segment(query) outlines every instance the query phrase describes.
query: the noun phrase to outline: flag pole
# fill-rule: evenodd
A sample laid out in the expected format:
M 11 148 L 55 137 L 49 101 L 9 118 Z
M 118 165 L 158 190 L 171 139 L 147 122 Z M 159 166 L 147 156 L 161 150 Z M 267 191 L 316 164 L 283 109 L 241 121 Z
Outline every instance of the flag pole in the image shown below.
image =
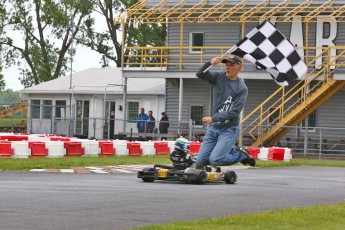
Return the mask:
M 235 47 L 237 46 L 232 46 L 231 48 L 222 55 L 221 54 L 221 59 L 223 59 L 223 58 L 237 48 Z M 202 72 L 205 73 L 214 65 L 209 66 L 207 69 L 206 69 Z

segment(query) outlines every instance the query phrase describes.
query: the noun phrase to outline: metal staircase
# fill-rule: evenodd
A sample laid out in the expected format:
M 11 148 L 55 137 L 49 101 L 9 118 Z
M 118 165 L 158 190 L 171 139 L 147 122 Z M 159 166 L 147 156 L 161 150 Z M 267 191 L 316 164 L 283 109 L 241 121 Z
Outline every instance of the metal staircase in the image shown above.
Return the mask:
M 27 114 L 28 108 L 27 101 L 25 101 L 20 104 L 14 105 L 13 105 L 1 108 L 0 111 L 0 118 L 2 118 L 11 117 L 14 113 L 23 112 L 24 116 L 28 115 Z
M 345 66 L 344 56 L 345 50 L 342 50 L 337 56 L 332 59 L 328 56 L 321 64 L 311 71 L 300 81 L 289 90 L 282 86 L 241 121 L 242 127 L 242 136 L 247 136 L 251 138 L 251 146 L 256 147 L 267 147 L 271 146 L 281 139 L 284 135 L 288 133 L 293 126 L 297 125 L 316 109 L 329 99 L 339 90 L 345 86 L 345 81 L 332 79 L 337 68 Z M 315 60 L 321 56 L 324 57 L 327 52 L 326 50 L 306 65 L 310 66 L 315 65 Z M 336 64 L 337 59 L 338 63 Z

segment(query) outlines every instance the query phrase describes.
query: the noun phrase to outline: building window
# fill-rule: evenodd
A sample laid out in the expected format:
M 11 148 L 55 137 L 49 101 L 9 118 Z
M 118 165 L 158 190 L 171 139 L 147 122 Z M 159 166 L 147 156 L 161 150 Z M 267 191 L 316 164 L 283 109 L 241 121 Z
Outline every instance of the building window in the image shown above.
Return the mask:
M 202 32 L 190 32 L 189 39 L 189 47 L 190 45 L 189 52 L 192 53 L 202 53 L 202 49 L 200 47 L 204 46 L 204 33 Z
M 195 126 L 201 126 L 203 125 L 202 120 L 203 115 L 204 117 L 204 106 L 196 105 L 191 105 L 190 108 L 190 118 L 194 123 L 195 121 Z
M 317 114 L 317 110 L 314 110 L 308 117 L 308 132 L 316 132 L 316 122 Z M 301 131 L 303 131 L 304 133 L 305 129 L 306 119 L 304 119 L 301 123 Z
M 31 118 L 36 119 L 40 119 L 40 100 L 31 100 Z
M 316 128 L 317 110 L 315 110 L 309 114 L 308 119 L 308 124 L 307 122 L 308 128 L 308 132 L 316 132 Z M 318 86 L 319 81 L 313 80 L 315 81 L 310 82 L 308 87 L 307 88 L 307 94 L 308 92 L 310 93 L 315 90 L 316 86 L 317 88 Z M 301 125 L 301 131 L 304 132 L 305 130 L 306 123 L 306 119 L 305 119 L 300 123 Z M 301 97 L 302 97 L 301 93 L 300 96 Z
M 87 100 L 77 100 L 76 117 L 76 121 L 75 119 L 76 125 L 75 134 L 88 136 L 89 126 L 89 108 L 90 102 Z
M 279 120 L 280 113 L 280 109 L 276 108 L 270 108 L 269 111 L 270 116 L 269 117 L 269 122 L 268 120 L 269 124 L 268 123 L 269 127 L 271 125 L 275 125 Z
M 139 107 L 139 102 L 128 102 L 128 119 L 130 123 L 135 123 L 138 115 Z
M 52 117 L 52 100 L 43 100 L 43 119 L 51 119 Z
M 55 113 L 55 117 L 60 118 L 65 118 L 66 116 L 66 101 L 64 100 L 56 100 L 55 105 L 56 103 Z

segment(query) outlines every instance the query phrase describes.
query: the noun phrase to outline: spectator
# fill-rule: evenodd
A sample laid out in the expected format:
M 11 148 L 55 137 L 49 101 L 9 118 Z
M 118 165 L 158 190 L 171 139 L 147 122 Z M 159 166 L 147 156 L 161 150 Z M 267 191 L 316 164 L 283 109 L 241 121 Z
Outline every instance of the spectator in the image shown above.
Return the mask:
M 114 139 L 114 130 L 115 126 L 114 128 L 115 116 L 115 111 L 111 111 L 110 115 L 109 130 L 109 139 L 112 139 L 110 140 Z
M 159 127 L 160 134 L 161 133 L 168 133 L 169 121 L 167 114 L 164 112 L 161 113 L 162 116 L 160 120 Z
M 153 133 L 155 128 L 155 119 L 152 114 L 154 113 L 150 110 L 149 112 L 148 110 L 148 115 L 147 130 L 146 128 L 147 132 L 148 133 Z
M 145 133 L 146 129 L 146 123 L 149 118 L 147 114 L 145 112 L 144 108 L 140 108 L 140 112 L 137 117 L 137 121 L 136 124 L 138 131 L 138 133 Z

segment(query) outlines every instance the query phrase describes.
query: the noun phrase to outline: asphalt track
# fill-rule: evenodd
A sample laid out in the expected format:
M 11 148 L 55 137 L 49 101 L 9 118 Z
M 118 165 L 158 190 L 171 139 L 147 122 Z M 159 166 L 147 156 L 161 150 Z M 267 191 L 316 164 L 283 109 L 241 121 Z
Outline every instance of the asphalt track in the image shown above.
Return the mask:
M 265 169 L 242 169 L 236 171 L 239 177 L 238 183 L 234 185 L 228 185 L 224 183 L 198 185 L 194 185 L 163 181 L 156 181 L 152 183 L 145 183 L 136 178 L 136 174 L 74 174 L 52 173 L 22 172 L 0 172 L 0 228 L 8 230 L 15 229 L 37 230 L 38 229 L 123 229 L 154 224 L 222 216 L 238 213 L 246 213 L 267 210 L 272 210 L 321 204 L 327 204 L 345 201 L 345 168 L 312 167 L 298 167 L 275 168 Z

